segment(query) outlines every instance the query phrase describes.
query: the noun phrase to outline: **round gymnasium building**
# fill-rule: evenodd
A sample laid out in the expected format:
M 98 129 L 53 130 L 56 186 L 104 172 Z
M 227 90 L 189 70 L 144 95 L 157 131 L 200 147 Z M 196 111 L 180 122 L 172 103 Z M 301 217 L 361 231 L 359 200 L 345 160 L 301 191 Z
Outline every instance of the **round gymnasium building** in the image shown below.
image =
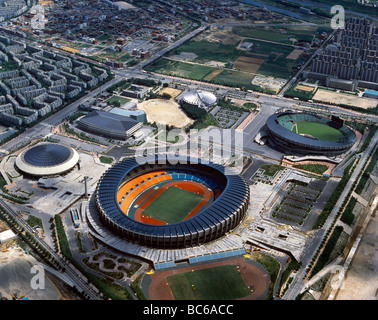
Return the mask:
M 27 149 L 17 156 L 15 163 L 16 168 L 26 175 L 34 177 L 44 177 L 60 175 L 68 172 L 74 168 L 78 163 L 80 159 L 79 154 L 73 148 L 59 144 L 53 143 L 41 143 Z
M 95 194 L 96 205 L 101 221 L 114 232 L 123 238 L 136 243 L 154 248 L 169 249 L 183 248 L 203 244 L 218 239 L 239 225 L 246 213 L 250 198 L 249 187 L 244 179 L 229 169 L 220 165 L 212 163 L 201 163 L 201 160 L 187 157 L 167 156 L 162 160 L 160 155 L 143 158 L 144 162 L 137 158 L 131 158 L 118 163 L 113 166 L 104 173 L 97 186 Z

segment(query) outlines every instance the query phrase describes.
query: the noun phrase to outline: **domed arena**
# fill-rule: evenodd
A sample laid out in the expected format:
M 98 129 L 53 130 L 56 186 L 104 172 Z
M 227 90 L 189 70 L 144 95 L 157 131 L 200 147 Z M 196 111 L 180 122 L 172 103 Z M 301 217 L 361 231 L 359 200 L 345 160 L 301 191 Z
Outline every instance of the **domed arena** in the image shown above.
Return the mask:
M 266 125 L 269 135 L 269 144 L 273 147 L 290 154 L 301 155 L 313 155 L 336 156 L 344 153 L 351 149 L 358 139 L 355 132 L 345 125 L 343 121 L 339 119 L 335 120 L 308 113 L 281 112 L 271 115 L 268 119 Z
M 201 163 L 201 159 L 196 159 L 184 157 L 166 156 L 163 165 L 160 157 L 155 156 L 145 159 L 146 163 L 141 165 L 140 159 L 136 158 L 127 159 L 114 165 L 102 176 L 97 186 L 95 194 L 96 206 L 102 222 L 115 233 L 127 240 L 151 247 L 168 249 L 181 248 L 199 245 L 217 239 L 238 226 L 246 214 L 249 202 L 249 187 L 244 179 L 229 169 L 220 165 L 211 163 Z
M 27 175 L 39 177 L 44 176 L 53 176 L 65 173 L 71 170 L 79 161 L 79 155 L 74 149 L 59 144 L 49 143 L 41 143 L 22 152 L 16 159 L 15 164 L 18 170 Z
M 216 97 L 213 93 L 205 91 L 197 90 L 199 91 L 189 91 L 184 93 L 181 97 L 181 103 L 184 103 L 189 105 L 207 109 L 215 105 L 217 101 Z

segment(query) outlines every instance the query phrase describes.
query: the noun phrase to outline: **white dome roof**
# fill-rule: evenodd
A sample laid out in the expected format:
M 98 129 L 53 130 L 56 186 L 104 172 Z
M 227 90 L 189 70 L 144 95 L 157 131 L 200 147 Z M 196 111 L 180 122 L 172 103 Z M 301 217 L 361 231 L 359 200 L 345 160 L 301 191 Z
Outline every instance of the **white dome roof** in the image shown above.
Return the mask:
M 200 107 L 203 106 L 207 107 L 211 106 L 215 104 L 217 100 L 216 96 L 213 93 L 205 91 L 188 91 L 183 94 L 181 99 L 185 102 L 189 104 L 195 105 Z
M 208 106 L 210 106 L 216 103 L 217 102 L 217 98 L 216 97 L 213 93 L 205 91 L 198 91 L 198 95 L 203 102 L 204 103 Z

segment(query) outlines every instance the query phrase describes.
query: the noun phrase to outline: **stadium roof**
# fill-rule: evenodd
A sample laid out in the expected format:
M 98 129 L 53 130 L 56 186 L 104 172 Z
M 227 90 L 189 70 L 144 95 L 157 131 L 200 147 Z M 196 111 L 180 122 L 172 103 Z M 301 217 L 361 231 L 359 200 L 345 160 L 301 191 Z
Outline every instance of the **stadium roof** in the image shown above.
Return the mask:
M 130 135 L 140 127 L 141 127 L 141 123 L 129 117 L 109 112 L 101 111 L 93 111 L 86 116 L 79 120 L 78 124 L 83 128 L 89 131 L 95 132 L 101 134 L 112 136 L 116 136 L 123 137 Z
M 142 110 L 136 109 L 138 110 L 127 110 L 120 108 L 119 108 L 116 107 L 109 111 L 109 112 L 113 114 L 129 117 L 130 117 L 133 115 L 137 116 L 140 115 L 145 115 L 146 113 Z
M 100 215 L 108 224 L 112 224 L 118 231 L 122 230 L 130 237 L 138 236 L 141 242 L 147 241 L 149 246 L 159 246 L 164 245 L 157 239 L 170 238 L 177 239 L 170 245 L 179 247 L 185 245 L 176 241 L 179 237 L 185 237 L 185 241 L 194 242 L 202 238 L 204 230 L 211 231 L 213 236 L 216 234 L 215 230 L 229 230 L 235 227 L 238 222 L 244 215 L 249 203 L 249 188 L 244 179 L 228 168 L 214 163 L 207 163 L 199 159 L 190 157 L 170 155 L 162 155 L 148 156 L 144 157 L 132 158 L 123 161 L 116 164 L 107 171 L 102 177 L 97 185 L 96 194 L 96 198 L 97 204 L 100 209 Z M 204 171 L 209 174 L 220 174 L 226 181 L 226 185 L 221 195 L 212 203 L 200 212 L 194 216 L 181 222 L 164 225 L 148 225 L 130 218 L 121 209 L 117 201 L 116 194 L 121 183 L 132 170 L 147 164 L 153 165 L 158 163 L 163 160 L 169 166 L 170 163 L 179 165 L 186 164 L 190 166 L 196 164 L 202 166 Z M 169 241 L 164 244 L 168 245 Z
M 44 176 L 57 175 L 69 171 L 76 165 L 79 160 L 79 155 L 74 149 L 58 144 L 46 143 L 42 143 L 27 149 L 18 156 L 15 163 L 18 169 L 27 174 L 35 176 Z
M 296 145 L 300 145 L 307 148 L 332 149 L 342 149 L 350 147 L 357 141 L 356 135 L 352 130 L 345 126 L 338 129 L 343 133 L 344 137 L 338 141 L 315 140 L 315 139 L 303 136 L 282 126 L 278 120 L 278 118 L 288 114 L 294 122 L 297 121 L 299 116 L 307 117 L 311 118 L 306 121 L 317 122 L 321 122 L 325 120 L 331 122 L 331 120 L 312 114 L 284 112 L 283 112 L 271 115 L 267 120 L 266 124 L 269 131 L 274 132 L 275 135 L 285 139 L 286 141 L 290 141 Z
M 183 100 L 187 103 L 201 107 L 202 105 L 207 106 L 211 106 L 215 104 L 217 100 L 216 96 L 213 93 L 205 91 L 199 91 L 201 90 L 197 91 L 191 91 L 185 92 L 182 96 L 182 100 Z
M 42 144 L 34 147 L 26 151 L 24 155 L 24 161 L 31 165 L 42 167 L 52 166 L 57 165 L 66 161 L 70 157 L 71 151 L 70 149 L 64 146 L 56 144 Z

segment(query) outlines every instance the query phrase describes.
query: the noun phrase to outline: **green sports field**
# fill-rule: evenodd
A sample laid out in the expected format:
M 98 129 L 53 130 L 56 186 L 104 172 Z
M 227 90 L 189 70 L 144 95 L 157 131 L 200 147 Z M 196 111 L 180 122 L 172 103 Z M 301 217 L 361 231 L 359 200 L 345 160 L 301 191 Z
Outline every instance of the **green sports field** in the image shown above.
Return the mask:
M 171 186 L 168 188 L 161 194 L 150 204 L 144 209 L 142 214 L 149 217 L 171 224 L 183 221 L 186 216 L 203 200 L 203 196 L 192 192 Z
M 327 125 L 321 123 L 311 122 L 298 122 L 292 127 L 292 131 L 297 133 L 300 134 L 305 134 L 310 135 L 320 140 L 329 141 L 337 141 L 338 139 L 343 137 L 343 133 L 338 130 Z
M 173 275 L 167 277 L 167 281 L 176 300 L 231 300 L 241 298 L 250 295 L 251 293 L 249 289 L 242 279 L 234 265 L 225 265 L 212 268 L 205 269 Z

